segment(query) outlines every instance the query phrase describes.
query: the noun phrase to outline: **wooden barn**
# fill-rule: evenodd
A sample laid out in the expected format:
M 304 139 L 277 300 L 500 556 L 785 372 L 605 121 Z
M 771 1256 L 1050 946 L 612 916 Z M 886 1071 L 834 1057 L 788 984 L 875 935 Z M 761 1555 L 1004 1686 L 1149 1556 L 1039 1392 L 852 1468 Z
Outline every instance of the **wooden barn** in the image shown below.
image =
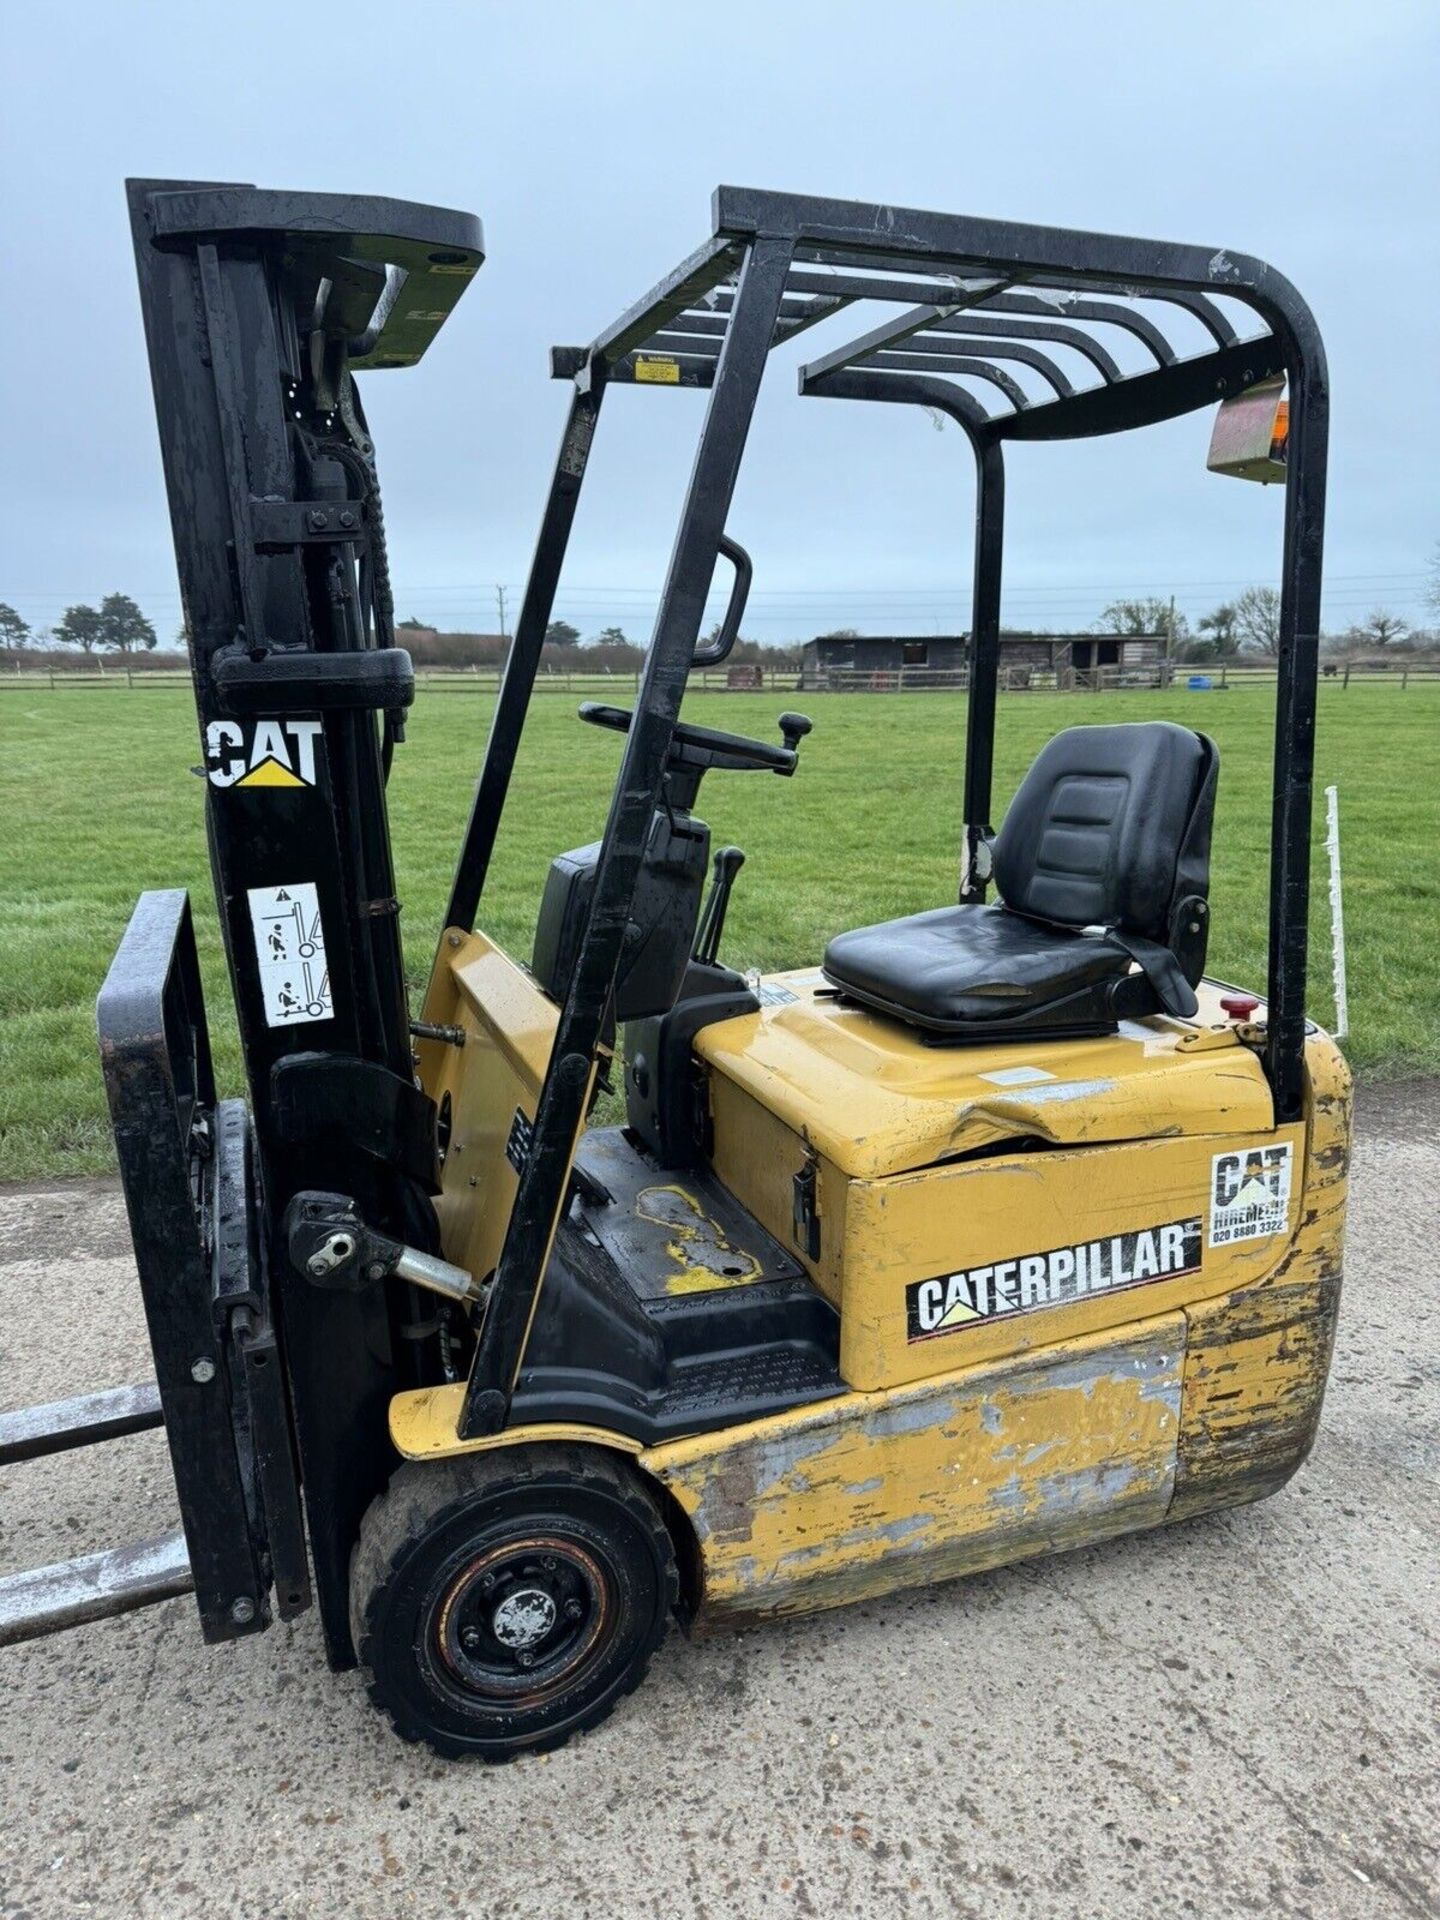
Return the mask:
M 969 635 L 929 636 L 822 635 L 804 644 L 799 690 L 951 690 L 964 686 L 968 678 Z M 1051 634 L 1008 632 L 1001 634 L 1001 686 L 1020 687 L 1031 684 L 1061 687 L 1156 683 L 1165 665 L 1165 635 Z

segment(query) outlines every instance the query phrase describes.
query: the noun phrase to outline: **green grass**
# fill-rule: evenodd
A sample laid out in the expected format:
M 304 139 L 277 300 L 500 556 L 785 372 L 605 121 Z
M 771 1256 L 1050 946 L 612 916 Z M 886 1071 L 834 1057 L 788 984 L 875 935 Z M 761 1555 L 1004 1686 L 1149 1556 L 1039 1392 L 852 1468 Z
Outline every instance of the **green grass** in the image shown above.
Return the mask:
M 98 1172 L 112 1163 L 94 1036 L 92 1002 L 139 890 L 188 885 L 195 907 L 219 1072 L 228 1090 L 239 1087 L 239 1066 L 205 854 L 193 711 L 187 690 L 121 688 L 0 691 L 0 1179 Z M 833 931 L 953 899 L 956 876 L 964 700 L 954 696 L 815 696 L 815 727 L 793 782 L 758 773 L 709 775 L 701 804 L 716 838 L 747 849 L 725 940 L 731 962 L 772 968 L 814 961 Z M 1323 1023 L 1331 1017 L 1328 911 L 1323 853 L 1323 785 L 1338 781 L 1342 805 L 1353 1062 L 1397 1074 L 1440 1070 L 1440 871 L 1436 843 L 1440 758 L 1440 687 L 1323 687 L 1317 761 L 1311 1009 Z M 1177 694 L 1162 708 L 1153 694 L 1016 695 L 1001 702 L 996 791 L 1003 799 L 1044 740 L 1063 725 L 1175 714 L 1213 732 L 1223 756 L 1213 864 L 1211 970 L 1256 987 L 1264 985 L 1271 693 Z M 539 889 L 552 854 L 598 836 L 620 743 L 578 723 L 568 698 L 536 699 L 483 914 L 484 926 L 516 955 L 527 955 Z M 422 989 L 489 720 L 489 695 L 439 690 L 421 695 L 391 783 L 392 818 L 412 985 Z M 688 710 L 701 723 L 772 737 L 781 694 L 698 696 Z

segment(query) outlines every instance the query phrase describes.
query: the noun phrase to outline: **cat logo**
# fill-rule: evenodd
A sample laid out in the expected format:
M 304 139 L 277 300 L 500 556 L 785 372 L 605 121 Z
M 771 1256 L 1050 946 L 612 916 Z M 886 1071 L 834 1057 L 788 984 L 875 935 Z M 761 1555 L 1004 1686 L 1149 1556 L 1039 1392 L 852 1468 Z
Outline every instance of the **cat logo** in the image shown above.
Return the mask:
M 317 719 L 258 719 L 250 721 L 218 720 L 208 723 L 205 733 L 206 774 L 211 786 L 221 787 L 300 789 L 314 787 L 316 780 L 316 742 L 323 728 Z

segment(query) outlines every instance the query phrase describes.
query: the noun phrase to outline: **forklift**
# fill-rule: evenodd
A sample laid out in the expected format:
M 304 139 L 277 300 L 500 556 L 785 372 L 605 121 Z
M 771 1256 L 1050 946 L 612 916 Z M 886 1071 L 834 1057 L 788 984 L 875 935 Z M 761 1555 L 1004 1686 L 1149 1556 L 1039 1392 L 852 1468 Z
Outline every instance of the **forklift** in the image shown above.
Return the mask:
M 187 895 L 143 895 L 99 997 L 99 1040 L 157 1381 L 0 1420 L 0 1459 L 25 1458 L 164 1423 L 184 1533 L 17 1577 L 0 1590 L 0 1637 L 17 1639 L 193 1588 L 207 1640 L 240 1638 L 316 1604 L 331 1666 L 356 1666 L 402 1738 L 496 1762 L 554 1747 L 604 1718 L 638 1683 L 670 1623 L 750 1622 L 867 1599 L 1266 1497 L 1293 1475 L 1315 1438 L 1338 1312 L 1350 1120 L 1349 1077 L 1337 1046 L 1306 1017 L 1307 899 L 1328 402 L 1324 349 L 1306 304 L 1273 268 L 1229 251 L 736 188 L 716 192 L 711 238 L 586 347 L 552 351 L 570 408 L 423 1006 L 408 1007 L 384 795 L 415 681 L 395 634 L 375 455 L 355 376 L 420 360 L 483 259 L 479 226 L 465 215 L 402 203 L 143 180 L 128 191 L 197 700 L 211 854 L 249 1098 L 217 1098 Z M 796 776 L 811 721 L 786 712 L 768 741 L 681 720 L 687 677 L 734 646 L 753 569 L 726 521 L 768 354 L 818 325 L 840 342 L 799 369 L 802 396 L 938 408 L 974 450 L 977 499 L 957 899 L 889 923 L 843 930 L 804 968 L 744 975 L 721 958 L 727 907 L 744 859 L 696 811 L 708 775 Z M 1216 747 L 1176 720 L 1066 728 L 1049 742 L 992 824 L 1006 445 L 1120 432 L 1219 405 L 1211 466 L 1285 487 L 1266 995 L 1205 976 Z M 587 702 L 577 718 L 618 736 L 615 789 L 599 839 L 552 861 L 527 962 L 479 930 L 480 908 L 603 400 L 629 386 L 703 392 L 704 420 L 634 710 Z M 725 619 L 700 638 L 718 561 L 734 571 Z M 623 1093 L 624 1125 L 591 1124 L 603 1092 Z

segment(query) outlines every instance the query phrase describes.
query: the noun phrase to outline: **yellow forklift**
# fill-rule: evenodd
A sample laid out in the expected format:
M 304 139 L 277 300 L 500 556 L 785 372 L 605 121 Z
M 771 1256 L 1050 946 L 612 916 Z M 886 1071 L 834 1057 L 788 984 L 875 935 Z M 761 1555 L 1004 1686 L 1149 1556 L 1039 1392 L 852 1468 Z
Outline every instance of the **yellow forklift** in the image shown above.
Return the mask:
M 1305 1013 L 1308 864 L 1328 392 L 1315 322 L 1283 277 L 1239 253 L 724 187 L 708 241 L 587 347 L 551 356 L 574 392 L 425 1004 L 406 1008 L 383 790 L 414 680 L 393 635 L 374 457 L 352 374 L 416 359 L 480 260 L 478 229 L 436 209 L 138 182 L 131 208 L 204 741 L 210 838 L 251 1099 L 216 1100 L 184 894 L 144 896 L 100 998 L 101 1041 L 159 1386 L 12 1416 L 0 1444 L 39 1453 L 163 1418 L 174 1462 L 185 1540 L 51 1570 L 0 1600 L 0 1634 L 42 1631 L 193 1583 L 207 1638 L 235 1637 L 317 1600 L 332 1664 L 358 1664 L 399 1733 L 449 1755 L 505 1760 L 594 1725 L 640 1680 L 669 1623 L 770 1618 L 874 1596 L 1267 1496 L 1305 1459 L 1319 1416 L 1338 1309 L 1350 1109 L 1345 1063 Z M 727 905 L 743 855 L 712 844 L 696 803 L 708 773 L 795 775 L 810 721 L 787 712 L 772 743 L 681 721 L 686 676 L 734 646 L 752 568 L 725 523 L 767 355 L 817 325 L 843 342 L 800 369 L 802 395 L 938 407 L 974 447 L 978 487 L 958 902 L 836 936 L 806 968 L 746 977 L 720 958 Z M 1286 487 L 1266 996 L 1205 977 L 1215 746 L 1173 720 L 1068 728 L 1049 741 L 992 827 L 1005 445 L 1123 431 L 1221 403 L 1212 465 Z M 619 735 L 619 769 L 601 838 L 552 862 L 528 964 L 504 953 L 476 924 L 601 404 L 611 386 L 703 389 L 709 399 L 635 709 L 586 704 L 579 719 Z M 701 617 L 719 559 L 735 570 L 727 616 L 704 643 Z M 626 1124 L 590 1126 L 598 1095 L 621 1082 Z

